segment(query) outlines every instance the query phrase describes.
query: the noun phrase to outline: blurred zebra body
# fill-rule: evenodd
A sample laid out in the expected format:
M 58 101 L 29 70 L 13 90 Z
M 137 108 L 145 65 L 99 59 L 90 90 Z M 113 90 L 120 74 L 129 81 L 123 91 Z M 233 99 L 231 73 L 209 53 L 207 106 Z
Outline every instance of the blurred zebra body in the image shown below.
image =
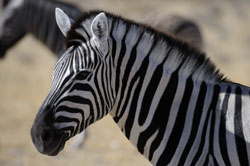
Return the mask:
M 75 6 L 70 4 L 61 2 L 56 0 L 3 0 L 3 11 L 1 12 L 0 23 L 0 57 L 4 56 L 6 51 L 17 43 L 23 37 L 30 32 L 33 35 L 55 53 L 55 55 L 59 57 L 64 50 L 64 40 L 63 36 L 58 28 L 56 24 L 54 11 L 56 7 L 60 7 L 64 9 L 66 13 L 70 15 L 72 19 L 76 19 L 84 13 Z
M 179 39 L 183 40 L 196 47 L 200 49 L 203 49 L 203 41 L 201 29 L 200 29 L 198 24 L 195 21 L 176 15 L 158 16 L 155 14 L 153 15 L 149 15 L 142 20 L 142 22 L 146 24 L 148 23 L 157 30 L 167 34 L 172 35 L 178 38 Z
M 109 113 L 125 135 L 152 164 L 161 166 L 172 165 L 249 165 L 250 153 L 250 132 L 249 128 L 250 116 L 250 88 L 237 84 L 229 82 L 221 75 L 214 65 L 206 56 L 196 49 L 179 40 L 155 31 L 150 28 L 108 13 L 93 12 L 85 15 L 72 26 L 69 21 L 65 25 L 59 20 L 70 20 L 62 11 L 57 10 L 57 17 L 59 25 L 67 36 L 67 49 L 57 63 L 55 67 L 54 76 L 51 90 L 40 109 L 37 115 L 31 130 L 32 140 L 39 152 L 49 155 L 57 155 L 63 148 L 66 141 Z M 46 118 L 51 114 L 55 118 Z

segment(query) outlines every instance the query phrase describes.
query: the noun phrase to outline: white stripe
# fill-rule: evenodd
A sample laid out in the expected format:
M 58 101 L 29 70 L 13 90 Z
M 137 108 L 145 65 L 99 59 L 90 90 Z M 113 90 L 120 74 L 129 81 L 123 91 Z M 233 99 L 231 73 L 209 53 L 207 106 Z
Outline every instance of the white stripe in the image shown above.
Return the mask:
M 219 142 L 219 131 L 221 119 L 221 113 L 223 105 L 224 100 L 226 95 L 226 93 L 228 86 L 221 86 L 221 88 L 218 101 L 217 102 L 216 110 L 214 110 L 215 112 L 215 120 L 214 131 L 213 146 L 214 156 L 219 165 L 221 166 L 225 165 L 225 164 L 222 157 Z M 222 123 L 224 123 L 223 121 Z
M 177 165 L 179 161 L 181 156 L 190 136 L 192 127 L 193 124 L 192 124 L 194 116 L 194 113 L 197 102 L 201 84 L 196 82 L 196 83 L 193 84 L 193 90 L 188 107 L 187 111 L 186 116 L 184 127 L 180 141 L 180 142 L 176 150 L 172 160 L 169 165 Z M 200 109 L 199 111 L 201 111 Z
M 228 109 L 226 117 L 226 137 L 229 159 L 231 164 L 234 165 L 240 165 L 238 156 L 236 146 L 234 130 L 234 123 L 235 105 L 235 86 L 232 86 L 232 92 L 230 96 L 229 97 L 228 105 Z
M 213 92 L 213 85 L 208 85 L 207 83 L 207 89 L 205 98 L 203 108 L 203 109 L 199 111 L 203 111 L 202 112 L 201 118 L 198 130 L 198 132 L 189 153 L 186 160 L 185 165 L 191 165 L 193 158 L 194 160 L 195 155 L 197 152 L 201 142 L 202 130 L 203 132 L 204 125 L 206 118 L 207 113 L 212 100 Z
M 246 146 L 248 155 L 246 156 L 250 156 L 250 132 L 249 128 L 250 124 L 250 98 L 249 94 L 250 90 L 249 88 L 241 88 L 242 90 L 242 124 L 244 137 L 246 142 Z M 248 157 L 249 162 L 250 164 L 250 157 Z
M 167 144 L 169 140 L 169 136 L 170 136 L 173 130 L 174 125 L 176 121 L 176 117 L 179 110 L 180 105 L 182 100 L 181 100 L 184 94 L 185 87 L 186 81 L 179 78 L 178 85 L 176 91 L 171 108 L 169 111 L 170 111 L 168 119 L 165 120 L 168 121 L 164 134 L 163 141 L 162 139 L 161 143 L 157 149 L 154 153 L 153 157 L 153 161 L 158 161 L 160 156 L 162 156 L 159 154 L 162 154 L 165 149 Z M 171 99 L 167 99 L 165 100 L 169 100 Z

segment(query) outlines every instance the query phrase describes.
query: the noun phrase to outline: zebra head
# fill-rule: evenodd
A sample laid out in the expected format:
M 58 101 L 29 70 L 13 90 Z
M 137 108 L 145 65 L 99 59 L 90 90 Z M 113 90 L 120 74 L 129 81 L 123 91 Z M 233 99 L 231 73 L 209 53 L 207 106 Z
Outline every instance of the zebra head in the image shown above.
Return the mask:
M 90 24 L 79 23 L 79 25 L 72 25 L 72 21 L 62 10 L 57 8 L 56 11 L 56 20 L 59 27 L 62 32 L 68 39 L 66 50 L 57 62 L 55 66 L 51 91 L 49 93 L 39 110 L 31 130 L 31 134 L 32 140 L 38 151 L 44 154 L 51 155 L 57 155 L 63 148 L 66 141 L 70 138 L 79 133 L 92 123 L 106 115 L 112 107 L 113 99 L 113 95 L 111 89 L 111 85 L 112 81 L 109 74 L 111 73 L 111 68 L 108 67 L 109 63 L 109 46 L 110 46 L 108 37 L 109 33 L 107 16 L 102 12 L 90 20 Z M 67 37 L 71 34 L 71 38 Z

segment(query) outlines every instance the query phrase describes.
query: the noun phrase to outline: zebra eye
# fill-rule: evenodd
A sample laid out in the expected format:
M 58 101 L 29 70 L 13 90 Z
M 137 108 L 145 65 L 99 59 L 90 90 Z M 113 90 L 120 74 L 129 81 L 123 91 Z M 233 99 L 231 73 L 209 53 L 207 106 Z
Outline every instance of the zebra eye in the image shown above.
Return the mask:
M 90 73 L 90 72 L 85 70 L 83 71 L 79 71 L 76 76 L 75 78 L 78 80 L 85 80 L 88 76 Z

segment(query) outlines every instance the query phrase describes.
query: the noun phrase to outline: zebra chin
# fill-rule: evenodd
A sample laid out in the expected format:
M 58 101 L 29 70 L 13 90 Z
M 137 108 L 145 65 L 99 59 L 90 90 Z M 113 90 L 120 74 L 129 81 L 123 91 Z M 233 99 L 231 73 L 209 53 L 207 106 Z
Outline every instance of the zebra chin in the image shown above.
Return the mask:
M 44 110 L 42 107 L 39 111 L 31 129 L 30 135 L 31 134 L 32 141 L 36 148 L 39 152 L 46 155 L 53 156 L 57 155 L 62 150 L 63 150 L 65 144 L 68 139 L 68 133 L 56 129 L 53 124 L 54 122 L 53 109 L 47 106 Z

